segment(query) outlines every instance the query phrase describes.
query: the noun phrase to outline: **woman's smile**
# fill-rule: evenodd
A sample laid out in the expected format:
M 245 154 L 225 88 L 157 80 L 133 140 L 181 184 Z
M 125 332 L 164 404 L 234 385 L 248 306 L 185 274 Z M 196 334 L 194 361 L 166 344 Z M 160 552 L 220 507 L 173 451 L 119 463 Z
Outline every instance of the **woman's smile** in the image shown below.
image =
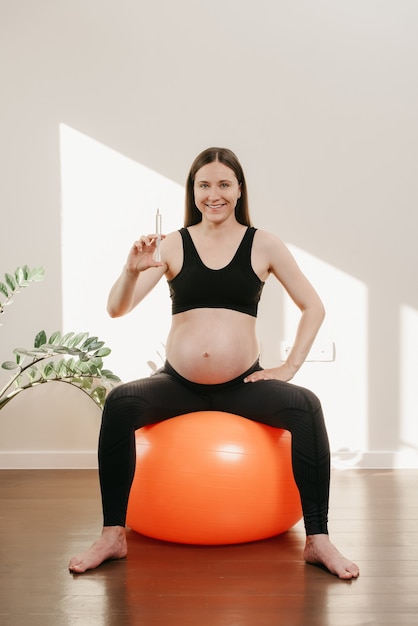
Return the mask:
M 225 203 L 213 204 L 206 203 L 206 206 L 210 209 L 214 209 L 214 210 L 222 208 L 224 205 L 225 207 Z

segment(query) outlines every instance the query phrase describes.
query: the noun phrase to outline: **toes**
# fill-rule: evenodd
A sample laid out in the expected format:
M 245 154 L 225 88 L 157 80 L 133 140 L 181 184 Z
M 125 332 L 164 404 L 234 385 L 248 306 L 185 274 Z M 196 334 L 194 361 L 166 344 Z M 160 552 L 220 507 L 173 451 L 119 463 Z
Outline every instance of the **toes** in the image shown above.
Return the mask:
M 354 566 L 353 568 L 347 567 L 339 576 L 339 578 L 348 580 L 350 579 L 357 578 L 359 575 L 359 569 Z
M 75 560 L 73 559 L 69 562 L 68 568 L 71 572 L 80 573 L 84 571 L 83 568 L 83 561 L 79 559 Z
M 83 573 L 88 570 L 86 569 L 88 568 L 83 567 L 83 565 L 79 564 L 81 565 L 75 565 L 69 566 L 69 571 L 72 573 L 77 573 L 75 574 Z

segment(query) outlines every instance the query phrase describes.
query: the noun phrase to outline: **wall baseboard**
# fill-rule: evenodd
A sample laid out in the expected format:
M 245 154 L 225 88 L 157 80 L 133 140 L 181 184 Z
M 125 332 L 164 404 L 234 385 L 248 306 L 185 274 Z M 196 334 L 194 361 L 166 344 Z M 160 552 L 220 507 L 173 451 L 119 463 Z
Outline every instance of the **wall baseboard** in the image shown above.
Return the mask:
M 97 450 L 90 451 L 16 451 L 10 452 L 0 451 L 0 469 L 97 469 Z M 364 451 L 341 451 L 333 452 L 331 461 L 333 469 L 418 469 L 418 451 Z
M 362 469 L 418 469 L 418 451 L 412 450 L 406 450 L 402 451 L 341 451 L 333 452 L 331 456 L 332 469 L 349 469 L 353 468 Z
M 4 452 L 0 451 L 0 469 L 96 469 L 98 465 L 97 460 L 97 450 L 92 451 L 40 451 L 34 452 L 30 451 L 12 452 Z

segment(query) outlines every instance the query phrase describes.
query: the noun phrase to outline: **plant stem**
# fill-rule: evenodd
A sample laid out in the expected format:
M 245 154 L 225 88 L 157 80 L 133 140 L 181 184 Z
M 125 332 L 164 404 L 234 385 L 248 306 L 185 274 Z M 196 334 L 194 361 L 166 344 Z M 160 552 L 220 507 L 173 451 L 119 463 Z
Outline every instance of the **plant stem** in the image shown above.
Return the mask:
M 93 400 L 98 407 L 99 405 L 91 396 L 86 390 L 79 386 L 74 384 L 71 379 L 74 377 L 70 377 L 67 379 L 63 378 L 47 379 L 40 380 L 23 386 L 16 389 L 7 396 L 3 397 L 4 393 L 0 397 L 0 409 L 4 407 L 4 406 L 21 392 L 31 388 L 37 386 L 48 383 L 59 382 L 75 386 L 81 391 L 86 394 L 89 398 Z M 99 377 L 95 376 L 80 375 L 80 378 L 86 377 L 100 379 Z
M 37 359 L 33 359 L 33 361 L 29 364 L 24 367 L 19 366 L 19 370 L 17 374 L 12 377 L 7 383 L 0 391 L 0 400 L 6 392 L 23 373 L 29 368 L 41 361 L 50 356 L 55 356 L 53 355 L 46 355 L 48 356 L 43 356 Z M 23 387 L 23 389 L 25 388 L 27 387 Z M 0 403 L 0 407 L 2 406 Z

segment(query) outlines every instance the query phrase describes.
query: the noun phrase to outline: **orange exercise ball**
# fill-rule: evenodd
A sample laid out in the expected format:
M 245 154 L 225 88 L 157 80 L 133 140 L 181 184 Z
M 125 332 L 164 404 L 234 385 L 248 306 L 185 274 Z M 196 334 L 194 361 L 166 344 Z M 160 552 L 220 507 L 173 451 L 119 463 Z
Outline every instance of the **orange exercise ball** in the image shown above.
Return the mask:
M 267 426 L 233 414 L 214 411 L 205 411 L 186 414 L 138 430 L 136 434 L 137 457 L 135 474 L 128 504 L 127 526 L 143 535 L 162 540 L 181 543 L 211 545 L 242 543 L 270 537 L 284 532 L 300 520 L 302 515 L 299 495 L 293 476 L 291 465 L 291 436 L 287 431 Z

